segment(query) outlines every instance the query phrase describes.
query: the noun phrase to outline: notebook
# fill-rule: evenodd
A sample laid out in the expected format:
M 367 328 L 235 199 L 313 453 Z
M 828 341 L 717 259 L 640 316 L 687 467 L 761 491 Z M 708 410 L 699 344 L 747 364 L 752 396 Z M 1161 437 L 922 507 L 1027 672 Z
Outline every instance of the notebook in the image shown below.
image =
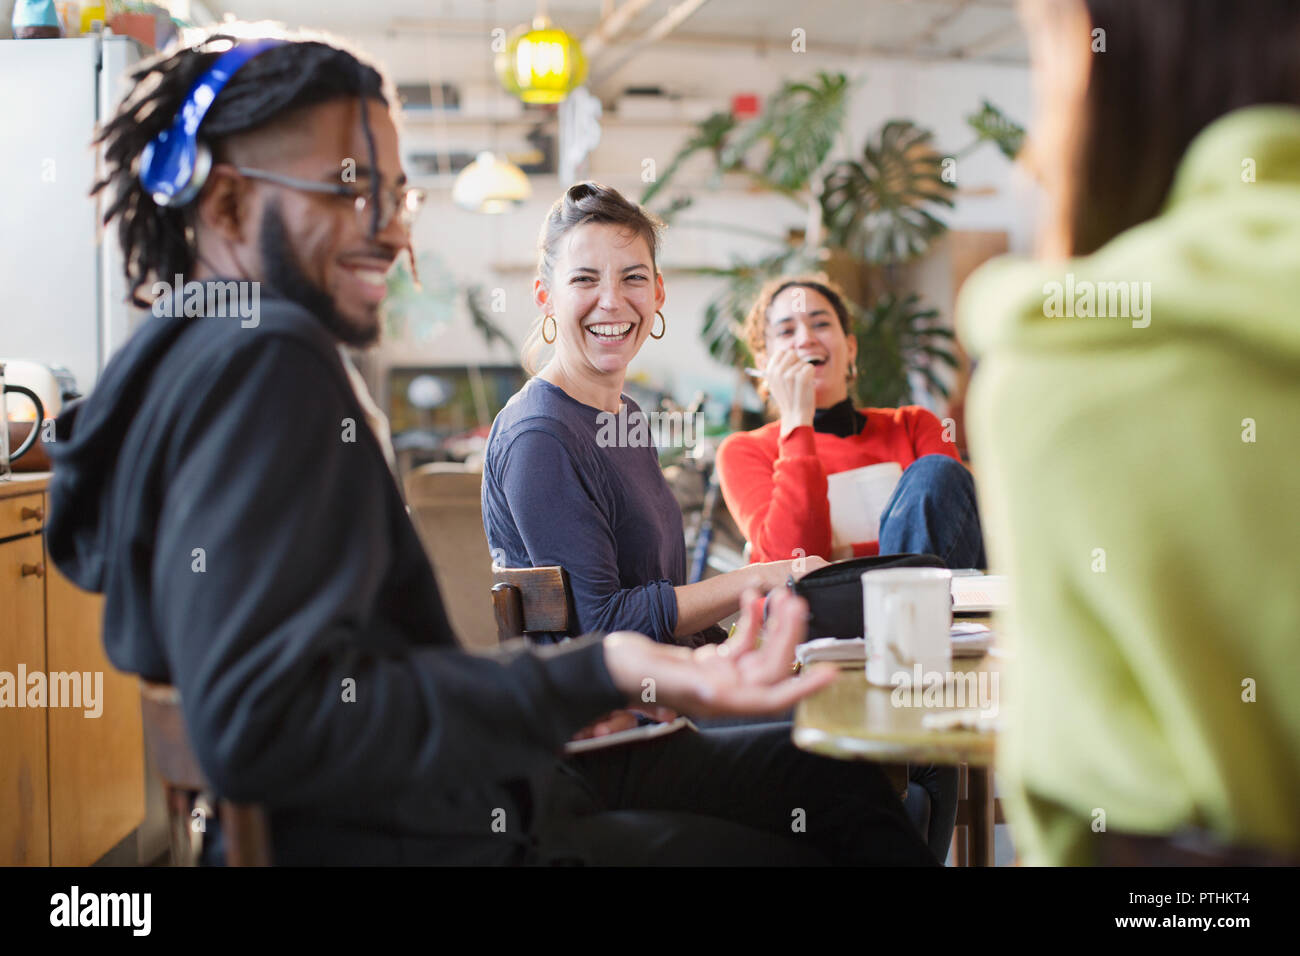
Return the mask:
M 565 754 L 576 754 L 659 738 L 686 729 L 698 732 L 698 728 L 688 717 L 679 717 L 674 720 L 661 723 L 654 723 L 597 737 L 567 742 L 564 748 Z
M 852 554 L 852 544 L 878 541 L 880 517 L 902 475 L 901 466 L 896 462 L 886 462 L 828 475 L 828 494 L 832 531 L 832 547 L 835 552 Z
M 1008 601 L 1008 583 L 1005 575 L 987 574 L 973 574 L 953 577 L 951 583 L 954 613 L 986 613 L 1006 608 Z

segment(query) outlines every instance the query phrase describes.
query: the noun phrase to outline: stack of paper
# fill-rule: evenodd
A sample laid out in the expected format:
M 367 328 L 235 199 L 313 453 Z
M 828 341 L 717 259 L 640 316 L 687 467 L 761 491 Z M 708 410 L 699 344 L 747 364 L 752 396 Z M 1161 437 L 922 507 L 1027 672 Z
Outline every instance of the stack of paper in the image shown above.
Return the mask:
M 804 643 L 796 647 L 796 659 L 801 666 L 823 661 L 839 663 L 866 662 L 866 642 L 864 638 L 843 639 L 831 638 L 822 638 Z M 986 653 L 991 646 L 994 633 L 987 625 L 970 622 L 954 622 L 951 632 L 953 658 L 978 657 Z
M 952 653 L 954 658 L 969 657 L 979 657 L 986 653 L 992 645 L 994 633 L 988 626 L 972 622 L 954 621 L 951 631 Z
M 1007 593 L 1008 588 L 1006 575 L 972 574 L 953 577 L 951 583 L 954 613 L 987 613 L 1005 608 L 1008 602 Z

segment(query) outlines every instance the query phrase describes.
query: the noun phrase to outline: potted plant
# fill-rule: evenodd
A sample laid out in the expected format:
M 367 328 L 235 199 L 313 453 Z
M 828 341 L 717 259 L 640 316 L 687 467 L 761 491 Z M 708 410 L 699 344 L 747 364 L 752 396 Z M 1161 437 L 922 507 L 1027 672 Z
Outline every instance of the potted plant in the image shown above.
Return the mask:
M 858 342 L 857 400 L 863 405 L 890 406 L 912 401 L 912 378 L 945 397 L 948 390 L 934 369 L 935 363 L 956 367 L 951 332 L 915 292 L 902 288 L 901 266 L 925 254 L 948 227 L 940 216 L 954 204 L 955 184 L 944 172 L 944 157 L 933 147 L 931 132 L 904 118 L 887 121 L 853 158 L 830 163 L 829 155 L 842 130 L 852 86 L 843 74 L 818 73 L 812 81 L 785 82 L 755 119 L 742 125 L 728 114 L 718 113 L 703 121 L 640 200 L 645 205 L 666 189 L 688 157 L 705 152 L 715 165 L 708 189 L 728 174 L 744 176 L 755 189 L 786 198 L 803 210 L 810 228 L 782 236 L 734 225 L 694 223 L 769 240 L 771 252 L 724 267 L 699 267 L 691 272 L 724 280 L 719 292 L 706 306 L 702 334 L 713 357 L 740 370 L 753 361 L 737 332 L 762 283 L 773 276 L 813 270 L 825 271 L 847 291 L 855 314 Z M 952 158 L 959 158 L 984 142 L 994 142 L 1005 155 L 1015 156 L 1024 132 L 986 101 L 979 112 L 968 118 L 976 139 Z M 689 196 L 677 195 L 658 214 L 675 221 L 693 203 Z M 732 420 L 739 416 L 738 397 Z
M 109 4 L 107 25 L 115 34 L 129 36 L 150 48 L 154 48 L 157 37 L 158 25 L 156 12 L 157 6 L 132 0 L 114 0 Z

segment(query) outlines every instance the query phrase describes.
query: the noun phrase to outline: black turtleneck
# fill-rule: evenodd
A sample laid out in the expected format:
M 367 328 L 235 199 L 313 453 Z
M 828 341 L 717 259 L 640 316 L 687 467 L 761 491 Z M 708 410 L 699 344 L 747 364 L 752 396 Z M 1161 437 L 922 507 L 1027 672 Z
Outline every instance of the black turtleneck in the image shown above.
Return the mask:
M 816 432 L 830 433 L 843 438 L 852 437 L 861 432 L 865 424 L 865 419 L 855 409 L 850 398 L 847 398 L 828 408 L 815 410 L 814 414 L 813 427 Z

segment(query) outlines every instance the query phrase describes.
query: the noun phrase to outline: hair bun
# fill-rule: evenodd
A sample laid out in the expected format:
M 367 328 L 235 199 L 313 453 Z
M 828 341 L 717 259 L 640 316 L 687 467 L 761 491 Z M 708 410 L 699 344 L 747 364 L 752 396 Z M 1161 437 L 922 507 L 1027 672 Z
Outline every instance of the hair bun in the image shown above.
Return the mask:
M 588 199 L 599 195 L 600 187 L 596 184 L 589 181 L 585 181 L 572 185 L 566 192 L 566 200 L 575 204 L 581 203 L 582 200 Z

